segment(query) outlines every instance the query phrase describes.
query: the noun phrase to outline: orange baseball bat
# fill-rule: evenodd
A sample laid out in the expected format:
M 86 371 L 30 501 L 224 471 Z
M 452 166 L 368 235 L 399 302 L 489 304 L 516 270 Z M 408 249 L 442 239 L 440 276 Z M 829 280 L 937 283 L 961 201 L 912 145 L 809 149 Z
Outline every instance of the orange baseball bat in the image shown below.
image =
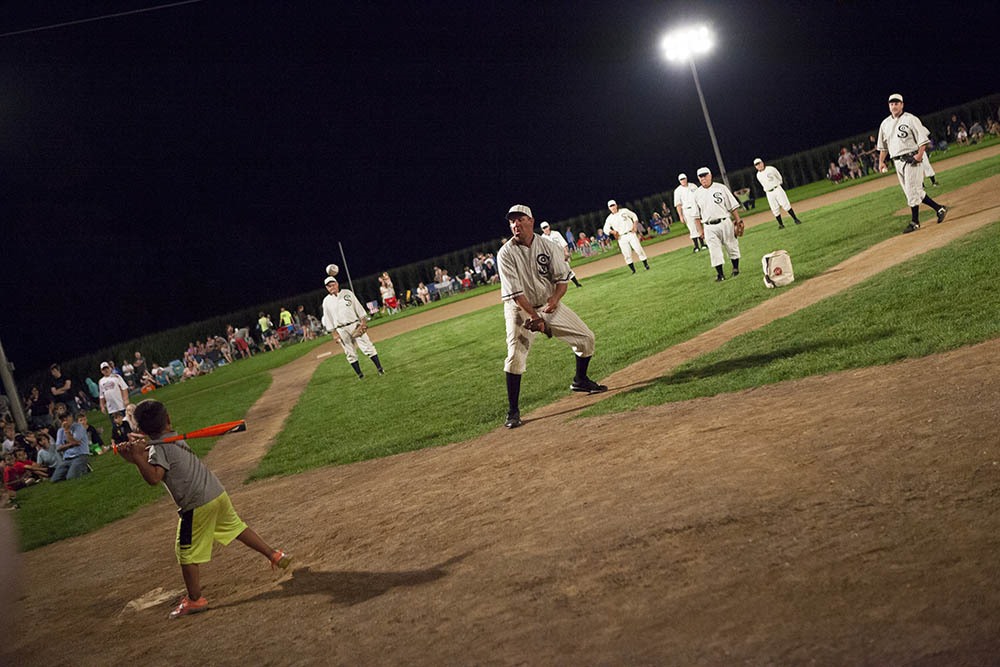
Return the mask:
M 175 442 L 175 441 L 201 438 L 216 437 L 230 433 L 247 431 L 246 420 L 239 420 L 210 426 L 195 430 L 188 433 L 180 434 L 150 441 L 149 445 Z M 117 445 L 112 447 L 114 453 L 117 454 Z

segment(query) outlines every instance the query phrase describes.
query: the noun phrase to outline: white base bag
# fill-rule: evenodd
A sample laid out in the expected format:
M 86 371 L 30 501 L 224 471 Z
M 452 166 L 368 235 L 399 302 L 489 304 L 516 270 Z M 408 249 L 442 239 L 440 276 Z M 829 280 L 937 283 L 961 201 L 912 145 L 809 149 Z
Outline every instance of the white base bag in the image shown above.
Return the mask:
M 763 256 L 762 263 L 765 287 L 771 288 L 784 286 L 794 282 L 794 274 L 791 259 L 786 250 L 777 250 Z

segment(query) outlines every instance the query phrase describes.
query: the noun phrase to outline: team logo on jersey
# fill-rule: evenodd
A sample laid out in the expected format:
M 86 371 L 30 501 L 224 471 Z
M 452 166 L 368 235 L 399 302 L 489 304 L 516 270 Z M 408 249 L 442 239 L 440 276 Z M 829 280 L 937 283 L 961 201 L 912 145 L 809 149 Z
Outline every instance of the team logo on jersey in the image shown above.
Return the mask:
M 721 192 L 714 192 L 713 195 L 713 199 L 718 206 L 723 206 L 724 201 L 724 197 Z
M 898 126 L 897 131 L 897 137 L 901 139 L 905 139 L 909 137 L 910 129 L 907 125 L 903 124 Z
M 351 306 L 351 299 L 349 295 L 345 294 L 344 293 L 343 298 L 344 301 L 347 306 Z
M 538 271 L 540 275 L 548 276 L 550 270 L 550 266 L 551 259 L 549 255 L 545 254 L 540 254 L 535 257 L 538 267 Z

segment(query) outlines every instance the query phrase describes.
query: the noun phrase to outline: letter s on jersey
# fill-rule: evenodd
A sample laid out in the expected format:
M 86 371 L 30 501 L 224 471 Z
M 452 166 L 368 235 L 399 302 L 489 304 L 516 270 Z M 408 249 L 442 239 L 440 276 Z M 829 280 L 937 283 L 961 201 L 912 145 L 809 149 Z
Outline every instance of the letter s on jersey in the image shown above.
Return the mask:
M 724 198 L 720 191 L 713 193 L 713 199 L 718 206 L 723 206 L 724 202 Z
M 901 139 L 906 139 L 909 135 L 911 129 L 906 124 L 898 126 L 897 137 Z

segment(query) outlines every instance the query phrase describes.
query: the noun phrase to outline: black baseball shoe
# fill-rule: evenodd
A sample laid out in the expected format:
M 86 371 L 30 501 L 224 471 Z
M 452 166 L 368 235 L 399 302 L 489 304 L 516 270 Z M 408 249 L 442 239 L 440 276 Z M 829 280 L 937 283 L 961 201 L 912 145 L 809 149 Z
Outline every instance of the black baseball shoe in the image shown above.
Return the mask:
M 947 213 L 947 207 L 941 207 L 937 212 L 937 223 L 939 224 L 943 222 Z
M 741 274 L 740 273 L 739 269 L 733 269 L 731 276 L 732 277 L 734 278 Z
M 364 379 L 365 376 L 362 374 L 358 374 L 357 376 L 358 380 L 360 380 Z
M 802 224 L 802 221 L 798 219 L 794 219 L 794 224 L 798 225 Z
M 385 375 L 385 371 L 383 368 L 379 368 L 377 371 L 377 372 L 379 376 L 383 376 Z
M 607 391 L 608 387 L 595 382 L 588 377 L 580 381 L 575 380 L 570 384 L 570 389 L 575 392 L 581 392 L 591 394 L 602 393 Z
M 915 222 L 911 222 L 903 231 L 904 234 L 907 234 L 916 231 L 920 229 L 919 223 Z
M 717 275 L 716 280 L 716 282 L 721 282 L 725 280 L 724 276 L 720 275 Z
M 508 412 L 508 414 L 504 426 L 509 429 L 517 428 L 523 425 L 523 423 L 520 418 L 519 411 Z
M 780 223 L 779 222 L 778 229 L 780 230 L 785 229 L 785 228 L 784 224 Z

